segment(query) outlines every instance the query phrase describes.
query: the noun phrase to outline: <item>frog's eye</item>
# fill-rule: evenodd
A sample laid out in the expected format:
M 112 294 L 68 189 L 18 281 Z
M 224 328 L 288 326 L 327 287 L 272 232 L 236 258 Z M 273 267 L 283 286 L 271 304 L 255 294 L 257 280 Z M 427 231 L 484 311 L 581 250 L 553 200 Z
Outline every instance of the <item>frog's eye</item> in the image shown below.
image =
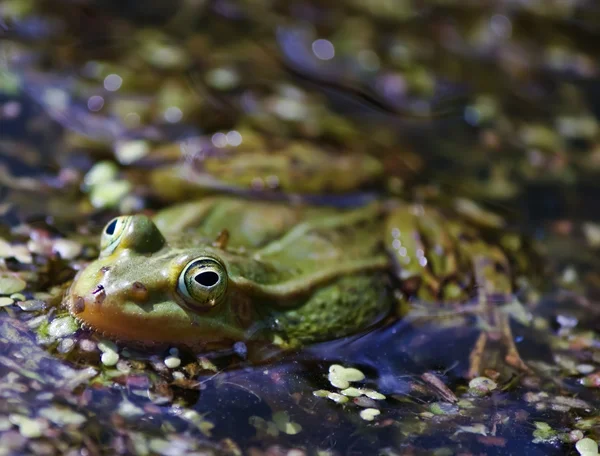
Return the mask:
M 189 262 L 185 267 L 181 273 L 178 280 L 178 291 L 186 300 L 191 302 L 197 307 L 208 309 L 213 307 L 219 304 L 225 295 L 227 287 L 227 274 L 223 265 L 215 259 L 210 257 L 200 257 Z
M 113 219 L 105 226 L 102 232 L 100 243 L 101 250 L 104 255 L 112 253 L 119 244 L 130 218 L 129 216 L 121 216 Z

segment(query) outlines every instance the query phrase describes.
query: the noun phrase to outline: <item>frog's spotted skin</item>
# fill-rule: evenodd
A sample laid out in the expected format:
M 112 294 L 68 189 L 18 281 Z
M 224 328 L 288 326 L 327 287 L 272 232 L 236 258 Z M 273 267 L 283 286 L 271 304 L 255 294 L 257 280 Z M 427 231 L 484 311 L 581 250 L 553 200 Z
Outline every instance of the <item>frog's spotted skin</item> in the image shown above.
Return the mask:
M 306 197 L 310 195 L 342 195 L 354 192 L 368 184 L 372 184 L 382 177 L 384 169 L 379 160 L 364 153 L 354 153 L 347 151 L 342 154 L 331 153 L 326 149 L 307 141 L 295 141 L 277 146 L 271 146 L 265 142 L 263 137 L 250 130 L 242 129 L 243 143 L 237 146 L 219 148 L 217 153 L 206 153 L 212 144 L 202 147 L 202 153 L 198 154 L 199 169 L 195 169 L 194 165 L 196 160 L 193 153 L 187 155 L 184 163 L 174 164 L 166 164 L 153 170 L 145 176 L 149 181 L 149 185 L 160 198 L 175 201 L 189 201 L 191 195 L 197 197 L 217 192 L 237 191 L 242 193 L 252 189 L 279 195 L 300 194 Z M 164 158 L 167 162 L 181 155 L 181 147 L 177 144 L 170 144 L 153 151 L 153 155 Z
M 278 340 L 289 346 L 336 338 L 356 332 L 377 322 L 390 310 L 389 271 L 396 278 L 403 293 L 401 303 L 408 297 L 424 303 L 469 303 L 471 309 L 485 320 L 489 329 L 483 332 L 472 355 L 469 377 L 481 371 L 488 333 L 500 334 L 508 350 L 505 361 L 522 370 L 527 370 L 512 341 L 507 317 L 498 310 L 497 302 L 510 303 L 517 270 L 525 265 L 518 243 L 507 243 L 517 249 L 510 252 L 500 247 L 499 229 L 493 234 L 494 242 L 484 241 L 490 230 L 455 216 L 448 218 L 432 208 L 389 202 L 346 211 L 320 207 L 295 206 L 223 197 L 216 197 L 174 206 L 159 213 L 152 219 L 140 215 L 117 217 L 103 231 L 100 257 L 77 275 L 65 300 L 72 314 L 89 327 L 118 339 L 148 344 L 165 343 L 214 348 L 230 345 L 233 341 Z
M 389 310 L 384 271 L 388 264 L 387 257 L 380 251 L 377 239 L 366 239 L 379 214 L 378 207 L 343 212 L 314 208 L 291 208 L 281 205 L 222 198 L 213 198 L 168 209 L 152 220 L 142 215 L 118 217 L 106 226 L 102 236 L 100 257 L 77 275 L 66 299 L 70 311 L 85 324 L 105 334 L 119 339 L 147 343 L 175 343 L 212 347 L 236 341 L 280 335 L 289 345 L 342 336 L 371 325 Z M 227 245 L 212 244 L 224 228 L 230 233 Z

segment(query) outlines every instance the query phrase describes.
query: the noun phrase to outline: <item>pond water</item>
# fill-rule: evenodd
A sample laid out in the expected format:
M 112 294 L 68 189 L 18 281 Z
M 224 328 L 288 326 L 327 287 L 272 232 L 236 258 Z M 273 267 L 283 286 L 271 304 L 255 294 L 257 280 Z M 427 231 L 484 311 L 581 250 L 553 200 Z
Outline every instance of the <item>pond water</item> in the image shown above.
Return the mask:
M 535 1 L 309 1 L 196 0 L 133 2 L 79 0 L 5 0 L 0 6 L 0 432 L 0 455 L 328 455 L 598 454 L 600 388 L 600 209 L 600 128 L 599 7 L 592 1 L 547 2 Z M 170 244 L 244 258 L 237 278 L 227 262 L 231 287 L 254 282 L 252 299 L 235 301 L 235 324 L 252 335 L 191 347 L 183 341 L 186 326 L 171 330 L 172 307 L 156 325 L 151 320 L 175 291 L 161 289 L 157 250 L 135 237 L 119 248 L 113 217 L 125 214 L 157 215 L 154 221 Z M 359 304 L 371 310 L 373 296 L 384 296 L 392 304 L 363 325 L 364 312 L 342 319 Z M 113 270 L 89 296 L 78 296 L 92 268 Z M 212 310 L 193 308 L 188 295 L 175 299 L 198 326 Z M 126 314 L 126 303 L 150 301 L 142 318 Z M 217 202 L 208 209 L 189 205 L 184 212 L 159 212 L 196 200 Z M 355 283 L 326 288 L 345 274 L 357 278 Z M 302 298 L 324 295 L 309 313 Z M 133 298 L 123 298 L 120 282 L 137 289 Z M 264 279 L 278 292 L 255 284 Z M 344 327 L 326 325 L 340 317 Z M 290 301 L 300 310 L 290 317 Z

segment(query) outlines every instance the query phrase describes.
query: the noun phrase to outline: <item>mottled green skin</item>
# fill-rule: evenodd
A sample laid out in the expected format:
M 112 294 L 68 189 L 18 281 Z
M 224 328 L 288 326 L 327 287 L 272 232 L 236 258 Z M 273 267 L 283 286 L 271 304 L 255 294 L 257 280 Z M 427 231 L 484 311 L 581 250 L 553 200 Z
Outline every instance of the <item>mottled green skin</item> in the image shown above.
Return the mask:
M 181 158 L 181 148 L 178 142 L 155 150 L 151 153 L 158 158 L 162 157 L 166 164 L 145 174 L 149 181 L 149 187 L 155 191 L 158 197 L 174 201 L 189 201 L 191 197 L 197 197 L 226 190 L 238 190 L 261 189 L 267 192 L 272 191 L 307 195 L 314 194 L 339 194 L 354 191 L 366 184 L 373 183 L 382 177 L 384 169 L 378 160 L 362 152 L 356 153 L 347 150 L 342 154 L 331 153 L 327 149 L 310 142 L 295 141 L 274 147 L 269 145 L 262 136 L 246 129 L 243 133 L 244 142 L 239 146 L 219 148 L 217 154 L 199 158 L 201 165 L 199 170 L 190 165 L 194 157 L 189 155 L 184 162 L 177 163 Z
M 240 340 L 277 339 L 289 346 L 343 336 L 369 326 L 386 314 L 390 306 L 384 271 L 388 264 L 377 239 L 367 235 L 374 229 L 380 210 L 376 207 L 344 212 L 322 208 L 293 208 L 288 205 L 251 202 L 223 197 L 218 197 L 173 207 L 158 214 L 153 221 L 144 216 L 130 216 L 116 244 L 102 251 L 99 258 L 78 274 L 66 298 L 66 303 L 73 314 L 94 329 L 114 338 L 145 343 L 178 343 L 195 346 L 214 347 Z M 186 297 L 178 290 L 178 279 L 186 264 L 198 257 L 208 257 L 218 260 L 226 269 L 227 285 L 223 300 L 207 309 Z M 231 233 L 226 246 L 212 244 L 224 228 Z
M 334 285 L 323 287 L 317 290 L 308 302 L 299 308 L 275 313 L 274 327 L 278 333 L 293 341 L 305 343 L 309 343 L 315 340 L 317 334 L 321 338 L 328 338 L 339 337 L 370 325 L 382 318 L 382 313 L 389 298 L 386 287 L 385 274 L 376 275 L 358 275 L 343 277 L 336 281 Z

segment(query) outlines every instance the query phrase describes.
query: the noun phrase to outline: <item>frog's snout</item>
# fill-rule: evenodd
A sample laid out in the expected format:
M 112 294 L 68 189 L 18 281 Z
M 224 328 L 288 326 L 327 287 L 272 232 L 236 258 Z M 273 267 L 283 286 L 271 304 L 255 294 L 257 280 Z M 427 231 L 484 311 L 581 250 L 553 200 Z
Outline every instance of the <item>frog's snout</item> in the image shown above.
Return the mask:
M 72 296 L 68 305 L 69 310 L 74 314 L 80 314 L 84 312 L 90 306 L 101 306 L 106 298 L 107 296 L 106 291 L 103 285 L 99 284 L 91 291 L 90 296 L 84 297 L 78 295 Z
M 71 299 L 68 306 L 71 312 L 76 315 L 85 312 L 86 309 L 93 308 L 100 308 L 107 297 L 107 293 L 105 287 L 99 283 L 91 292 L 89 296 L 83 297 L 75 294 Z M 140 304 L 146 302 L 149 298 L 149 292 L 147 287 L 142 283 L 138 281 L 132 283 L 126 291 L 127 298 L 131 301 Z
M 106 291 L 104 287 L 104 286 L 99 284 L 92 292 L 92 294 L 94 297 L 93 299 L 95 303 L 100 305 L 103 303 L 106 298 Z

